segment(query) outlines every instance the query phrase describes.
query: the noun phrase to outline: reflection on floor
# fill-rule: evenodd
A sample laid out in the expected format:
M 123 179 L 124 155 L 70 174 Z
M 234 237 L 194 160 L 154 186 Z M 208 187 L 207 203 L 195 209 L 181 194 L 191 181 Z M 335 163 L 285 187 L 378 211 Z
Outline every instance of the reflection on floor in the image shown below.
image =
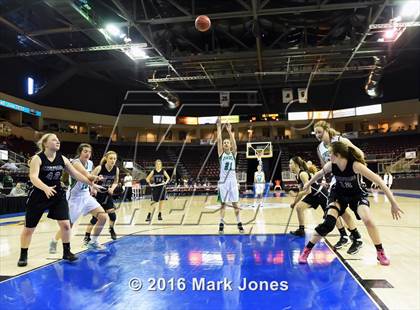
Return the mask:
M 51 308 L 84 309 L 256 309 L 377 309 L 373 301 L 325 243 L 318 244 L 311 255 L 309 265 L 298 265 L 297 258 L 304 245 L 304 240 L 287 235 L 228 235 L 224 236 L 194 235 L 127 236 L 115 242 L 109 243 L 107 253 L 83 252 L 77 265 L 60 261 L 0 283 L 0 309 L 47 309 Z

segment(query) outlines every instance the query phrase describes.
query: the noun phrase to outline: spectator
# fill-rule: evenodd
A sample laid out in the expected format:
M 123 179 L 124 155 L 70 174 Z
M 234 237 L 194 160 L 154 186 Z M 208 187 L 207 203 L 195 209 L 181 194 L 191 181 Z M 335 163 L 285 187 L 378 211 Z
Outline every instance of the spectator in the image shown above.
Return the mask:
M 1 166 L 2 169 L 15 170 L 19 169 L 18 168 L 15 163 L 7 162 Z
M 385 175 L 384 173 L 383 179 L 388 188 L 391 188 L 393 181 L 393 177 L 390 171 L 390 167 L 386 168 Z
M 13 178 L 11 177 L 9 172 L 7 171 L 5 171 L 5 175 L 4 175 L 2 183 L 3 183 L 3 187 L 5 188 L 9 188 L 13 187 Z
M 18 182 L 14 188 L 13 188 L 9 194 L 9 196 L 14 197 L 18 197 L 25 196 L 27 195 L 25 190 L 24 189 L 22 185 L 22 183 Z
M 282 190 L 281 186 L 281 182 L 280 180 L 276 180 L 275 179 L 274 184 L 275 182 L 274 191 L 278 190 Z
M 131 175 L 129 174 L 128 174 L 124 177 L 124 182 L 125 194 L 125 200 L 132 201 L 132 181 L 133 179 Z

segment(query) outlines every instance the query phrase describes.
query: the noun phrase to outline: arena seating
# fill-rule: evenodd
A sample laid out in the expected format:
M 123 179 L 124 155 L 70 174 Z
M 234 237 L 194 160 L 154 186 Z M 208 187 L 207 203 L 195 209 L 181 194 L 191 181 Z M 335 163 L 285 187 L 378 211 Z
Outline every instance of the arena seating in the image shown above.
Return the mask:
M 207 180 L 212 182 L 218 180 L 219 166 L 216 147 L 215 146 L 208 157 L 212 146 L 187 145 L 184 150 L 180 160 L 177 172 L 177 177 L 183 177 L 194 180 Z M 406 135 L 403 134 L 399 135 L 383 135 L 379 137 L 363 137 L 352 141 L 365 152 L 367 159 L 375 161 L 387 158 L 390 160 L 402 155 L 405 150 L 409 149 L 420 150 L 420 143 L 419 134 L 414 134 Z M 148 171 L 153 170 L 154 162 L 158 158 L 163 161 L 163 165 L 170 170 L 175 164 L 181 149 L 180 145 L 175 146 L 164 144 L 157 150 L 155 145 L 138 144 L 137 149 L 136 162 Z M 319 166 L 319 162 L 316 150 L 318 143 L 315 139 L 311 142 L 281 143 L 279 148 L 282 150 L 281 165 L 282 171 L 288 170 L 288 162 L 291 156 L 300 156 L 306 160 L 310 160 Z M 19 153 L 29 156 L 35 153 L 37 149 L 35 143 L 31 141 L 26 141 L 15 136 L 0 137 L 0 142 L 2 146 Z M 133 160 L 135 145 L 127 143 L 112 143 L 109 149 L 117 151 L 120 162 L 123 160 Z M 75 152 L 79 143 L 73 142 L 62 142 L 61 149 L 62 153 L 70 158 L 74 157 Z M 102 143 L 93 144 L 94 149 L 93 158 L 95 165 L 98 164 L 104 152 L 106 144 Z M 24 180 L 26 176 L 16 172 L 12 172 L 14 179 Z M 239 145 L 240 150 L 244 151 L 244 145 Z M 206 163 L 202 170 L 202 166 L 205 161 L 208 155 Z M 240 152 L 240 157 L 245 155 Z M 246 166 L 241 168 L 246 171 Z M 412 164 L 416 164 L 415 160 Z

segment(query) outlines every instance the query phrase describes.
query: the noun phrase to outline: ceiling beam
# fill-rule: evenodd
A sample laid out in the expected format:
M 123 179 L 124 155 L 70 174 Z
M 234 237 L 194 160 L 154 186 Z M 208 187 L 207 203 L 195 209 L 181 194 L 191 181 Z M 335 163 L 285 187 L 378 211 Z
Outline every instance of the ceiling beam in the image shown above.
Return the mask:
M 166 61 L 166 59 L 164 55 L 148 36 L 141 28 L 138 24 L 136 24 L 132 18 L 131 14 L 127 11 L 120 1 L 121 0 L 111 0 L 114 4 L 121 12 L 125 18 L 129 23 L 135 27 L 135 28 L 143 37 L 154 49 L 160 56 L 165 58 Z M 176 69 L 173 66 L 173 65 L 168 62 L 168 67 L 178 76 L 180 76 Z M 184 83 L 188 88 L 192 88 L 187 84 L 189 83 Z
M 210 77 L 206 70 L 204 66 L 200 63 L 200 66 L 203 71 L 207 77 L 211 85 L 215 88 L 216 88 L 216 86 Z
M 191 16 L 190 12 L 186 9 L 177 3 L 171 0 L 167 0 L 168 2 L 176 8 L 187 16 Z
M 4 16 L 15 13 L 25 8 L 29 8 L 30 7 L 38 4 L 44 1 L 40 0 L 33 0 L 31 1 L 12 1 L 16 4 L 11 8 L 9 9 L 5 9 L 4 7 L 0 6 L 0 16 Z
M 384 0 L 377 10 L 376 10 L 375 14 L 372 18 L 372 19 L 368 21 L 368 24 L 363 35 L 359 41 L 357 45 L 353 50 L 348 60 L 340 73 L 336 78 L 336 80 L 340 79 L 346 70 L 346 69 L 350 64 L 353 59 L 360 49 L 368 35 L 370 30 L 369 26 L 377 21 L 383 11 L 387 5 L 389 1 L 388 0 Z
M 33 37 L 39 36 L 55 34 L 67 33 L 83 31 L 96 30 L 98 29 L 96 28 L 87 28 L 81 29 L 77 27 L 73 26 L 69 26 L 71 27 L 63 27 L 47 29 L 44 29 L 33 31 L 26 34 Z
M 156 78 L 152 78 L 148 79 L 148 82 L 153 83 L 171 82 L 186 81 L 223 79 L 231 79 L 235 77 L 241 78 L 242 77 L 270 76 L 285 75 L 295 75 L 310 74 L 314 72 L 314 68 L 317 64 L 313 64 L 310 69 L 309 67 L 301 70 L 298 69 L 296 70 L 291 69 L 282 71 L 258 72 L 253 72 L 230 74 L 210 74 L 191 76 L 172 77 Z M 349 71 L 355 71 L 357 72 L 371 70 L 376 66 L 371 65 L 369 66 L 362 66 L 342 68 L 343 67 L 331 68 L 323 68 L 319 69 L 315 74 L 324 75 L 339 75 L 342 70 Z
M 263 9 L 270 1 L 271 0 L 266 0 L 260 5 L 260 9 Z
M 219 26 L 214 26 L 214 28 L 215 30 L 220 32 L 224 34 L 234 41 L 234 42 L 238 43 L 238 44 L 246 49 L 249 49 L 249 47 L 239 39 L 226 30 Z
M 271 58 L 285 58 L 289 57 L 293 58 L 306 57 L 304 58 L 312 57 L 327 56 L 340 55 L 344 52 L 351 52 L 355 46 L 351 45 L 348 45 L 346 46 L 327 47 L 317 48 L 282 49 L 274 49 L 264 50 L 263 55 L 264 59 Z M 239 59 L 243 60 L 247 58 L 255 58 L 255 51 L 244 51 L 242 52 L 228 52 L 216 55 L 213 54 L 209 55 L 191 55 L 179 57 L 175 57 L 171 59 L 171 63 L 200 63 L 213 62 L 234 61 Z M 357 55 L 371 55 L 387 53 L 387 46 L 379 46 L 381 47 L 362 48 L 358 50 Z
M 11 29 L 20 34 L 24 36 L 32 42 L 37 45 L 47 50 L 51 49 L 51 47 L 41 41 L 26 34 L 25 31 L 14 24 L 3 17 L 0 17 L 0 23 L 2 23 Z M 75 65 L 76 63 L 68 57 L 64 55 L 60 54 L 57 54 L 57 58 L 58 57 L 64 61 L 72 65 Z
M 270 9 L 262 10 L 258 10 L 258 16 L 280 15 L 285 14 L 292 14 L 313 12 L 341 10 L 355 10 L 361 8 L 365 8 L 377 5 L 381 5 L 384 1 L 376 0 L 369 0 L 371 1 L 356 2 L 320 5 L 312 5 L 288 7 Z M 160 18 L 144 19 L 135 21 L 135 23 L 146 24 L 164 24 L 188 22 L 193 22 L 196 16 L 177 16 L 179 17 Z M 235 11 L 233 12 L 215 13 L 206 15 L 212 20 L 220 19 L 253 17 L 253 11 Z M 398 0 L 390 0 L 387 5 L 394 5 L 398 3 Z
M 236 2 L 237 2 L 244 8 L 249 11 L 251 11 L 251 7 L 245 2 L 242 0 L 236 0 Z
M 254 28 L 254 35 L 256 39 L 257 58 L 258 66 L 259 71 L 262 72 L 264 71 L 262 61 L 262 55 L 261 38 L 258 20 L 257 7 L 257 0 L 252 0 L 252 8 Z
M 293 28 L 289 30 L 287 30 L 284 32 L 273 41 L 269 47 L 272 48 L 282 39 L 296 29 Z
M 189 45 L 194 48 L 197 52 L 202 53 L 203 51 L 203 50 L 190 40 L 182 35 L 183 34 L 178 33 L 175 35 L 179 37 L 183 40 Z

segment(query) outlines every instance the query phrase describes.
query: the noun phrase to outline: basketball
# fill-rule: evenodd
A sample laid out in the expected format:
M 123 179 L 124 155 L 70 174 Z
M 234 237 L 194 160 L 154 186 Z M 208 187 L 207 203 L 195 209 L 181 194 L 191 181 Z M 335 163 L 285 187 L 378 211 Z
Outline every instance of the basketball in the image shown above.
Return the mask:
M 209 30 L 211 26 L 211 22 L 208 16 L 204 15 L 201 15 L 197 17 L 195 21 L 195 27 L 198 31 L 203 32 L 205 32 Z

